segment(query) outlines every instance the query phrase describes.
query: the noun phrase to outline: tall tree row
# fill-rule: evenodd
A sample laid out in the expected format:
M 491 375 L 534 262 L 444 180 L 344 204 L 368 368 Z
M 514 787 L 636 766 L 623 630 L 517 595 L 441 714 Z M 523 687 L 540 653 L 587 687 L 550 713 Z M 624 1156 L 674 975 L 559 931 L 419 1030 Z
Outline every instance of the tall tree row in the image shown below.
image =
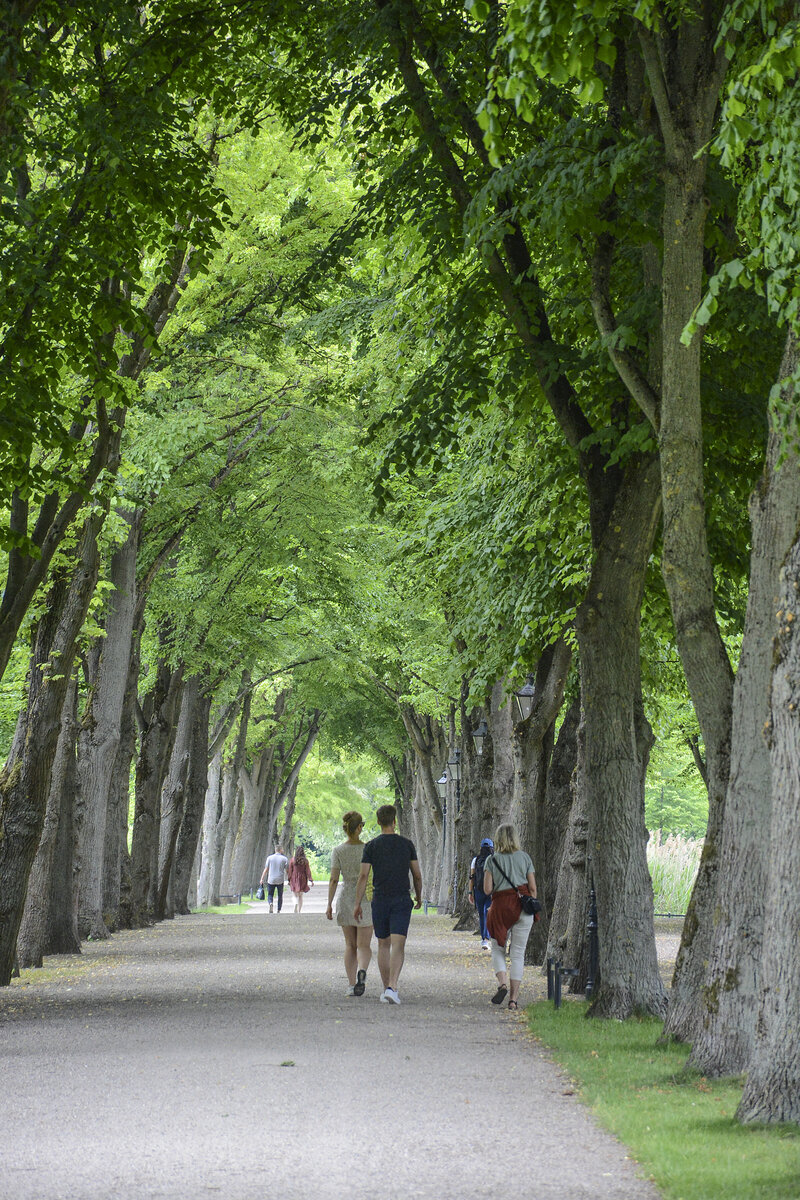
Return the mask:
M 800 502 L 796 457 L 797 303 L 794 139 L 797 24 L 774 6 L 586 4 L 432 0 L 222 6 L 199 17 L 187 0 L 165 0 L 142 15 L 126 4 L 13 6 L 2 19 L 10 70 L 0 86 L 5 212 L 0 323 L 3 428 L 5 584 L 0 614 L 6 764 L 0 777 L 0 982 L 46 953 L 250 889 L 277 837 L 292 843 L 298 783 L 318 747 L 369 755 L 393 782 L 403 830 L 417 842 L 428 901 L 467 924 L 466 869 L 481 837 L 512 818 L 534 858 L 546 909 L 529 948 L 586 967 L 582 924 L 592 883 L 600 912 L 600 975 L 591 1016 L 665 1015 L 667 1033 L 693 1042 L 692 1061 L 706 1073 L 750 1072 L 741 1117 L 796 1120 L 797 1058 L 787 1051 L 794 947 L 783 934 L 798 848 L 789 819 L 797 731 L 792 688 L 792 588 Z M 654 659 L 676 648 L 699 732 L 691 750 L 709 790 L 706 845 L 668 1000 L 656 961 L 643 796 L 663 675 Z M 529 713 L 513 697 L 528 679 Z

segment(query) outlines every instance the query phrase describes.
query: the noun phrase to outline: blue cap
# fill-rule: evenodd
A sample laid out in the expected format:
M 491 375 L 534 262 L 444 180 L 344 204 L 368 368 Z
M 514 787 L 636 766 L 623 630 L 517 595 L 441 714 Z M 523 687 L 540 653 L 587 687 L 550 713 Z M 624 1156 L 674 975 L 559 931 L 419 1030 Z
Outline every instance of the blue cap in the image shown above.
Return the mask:
M 487 846 L 493 849 L 494 845 L 492 838 L 484 838 L 481 842 L 481 846 Z

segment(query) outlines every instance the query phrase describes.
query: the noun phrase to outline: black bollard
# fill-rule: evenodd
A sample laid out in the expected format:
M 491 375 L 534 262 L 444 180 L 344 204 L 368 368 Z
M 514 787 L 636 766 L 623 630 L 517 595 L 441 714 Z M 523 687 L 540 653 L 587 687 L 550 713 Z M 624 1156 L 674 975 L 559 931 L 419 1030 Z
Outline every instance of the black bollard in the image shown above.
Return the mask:
M 553 967 L 554 961 L 552 957 L 547 957 L 547 997 L 548 1001 L 553 999 Z
M 588 932 L 588 968 L 585 992 L 586 997 L 590 998 L 595 989 L 599 963 L 598 917 L 595 888 L 594 889 L 593 874 L 590 878 L 589 911 L 587 928 Z

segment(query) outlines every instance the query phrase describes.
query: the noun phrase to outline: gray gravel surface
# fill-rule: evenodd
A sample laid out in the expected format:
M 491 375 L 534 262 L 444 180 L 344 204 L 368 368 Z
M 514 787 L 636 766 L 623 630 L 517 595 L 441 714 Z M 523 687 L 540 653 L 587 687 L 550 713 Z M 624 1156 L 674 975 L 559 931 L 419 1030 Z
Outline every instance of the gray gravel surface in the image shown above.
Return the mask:
M 345 997 L 341 931 L 314 910 L 322 900 L 305 913 L 268 916 L 262 907 L 242 916 L 194 915 L 87 946 L 80 960 L 49 960 L 43 972 L 0 993 L 0 1054 L 3 1088 L 0 1149 L 0 1200 L 189 1200 L 218 1195 L 237 1200 L 483 1200 L 500 1192 L 543 1200 L 657 1200 L 658 1194 L 612 1137 L 599 1129 L 545 1052 L 528 1033 L 524 1017 L 489 1005 L 494 983 L 488 956 L 470 934 L 453 934 L 448 918 L 414 916 L 401 983 L 401 1007 L 379 1004 L 379 977 L 374 959 L 363 999 Z M 541 992 L 540 976 L 530 969 L 522 1000 Z

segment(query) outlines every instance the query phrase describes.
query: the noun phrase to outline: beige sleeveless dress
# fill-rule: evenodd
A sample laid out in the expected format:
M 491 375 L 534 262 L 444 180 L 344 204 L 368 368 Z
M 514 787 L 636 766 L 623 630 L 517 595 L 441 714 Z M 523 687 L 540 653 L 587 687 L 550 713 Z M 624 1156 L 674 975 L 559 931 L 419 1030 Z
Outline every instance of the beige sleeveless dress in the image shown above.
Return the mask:
M 362 918 L 358 922 L 353 919 L 353 911 L 355 906 L 356 888 L 362 862 L 363 844 L 352 844 L 345 842 L 334 848 L 331 858 L 331 870 L 339 868 L 342 884 L 336 898 L 336 921 L 341 926 L 355 926 L 364 927 L 372 924 L 371 906 L 372 884 L 371 875 L 368 883 L 367 892 L 362 903 Z

